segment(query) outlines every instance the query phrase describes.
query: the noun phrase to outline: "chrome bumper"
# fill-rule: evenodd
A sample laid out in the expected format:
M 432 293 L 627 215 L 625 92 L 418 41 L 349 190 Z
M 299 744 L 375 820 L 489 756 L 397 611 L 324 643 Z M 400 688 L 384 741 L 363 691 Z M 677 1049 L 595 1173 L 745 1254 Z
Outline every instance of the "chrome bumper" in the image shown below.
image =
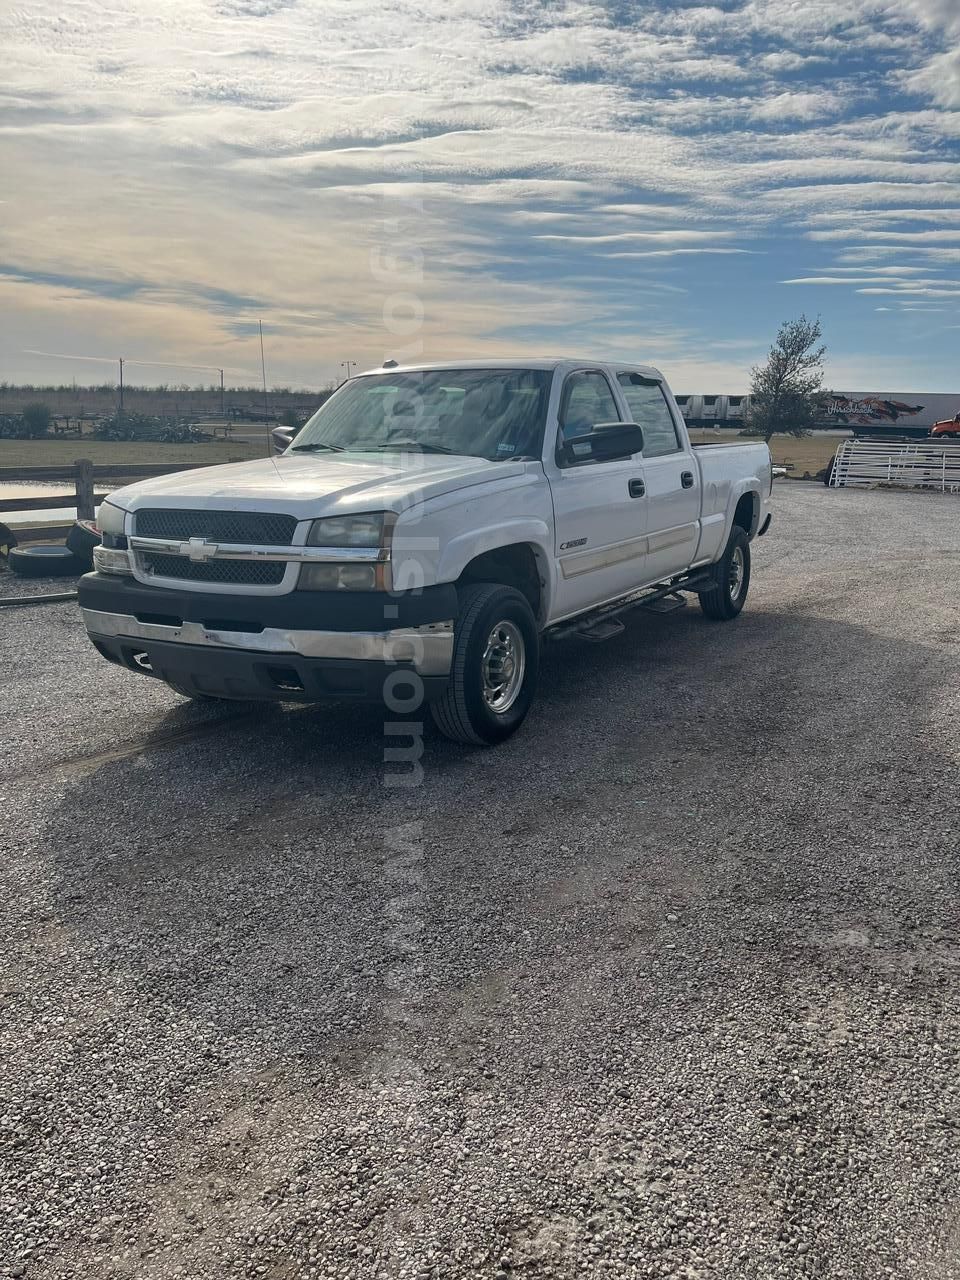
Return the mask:
M 453 620 L 380 632 L 348 632 L 268 628 L 255 632 L 210 630 L 200 623 L 187 621 L 177 625 L 141 622 L 135 616 L 82 608 L 81 612 L 88 633 L 92 635 L 180 643 L 185 645 L 273 654 L 294 654 L 307 658 L 350 659 L 387 664 L 408 663 L 423 677 L 449 675 L 452 660 L 454 636 Z

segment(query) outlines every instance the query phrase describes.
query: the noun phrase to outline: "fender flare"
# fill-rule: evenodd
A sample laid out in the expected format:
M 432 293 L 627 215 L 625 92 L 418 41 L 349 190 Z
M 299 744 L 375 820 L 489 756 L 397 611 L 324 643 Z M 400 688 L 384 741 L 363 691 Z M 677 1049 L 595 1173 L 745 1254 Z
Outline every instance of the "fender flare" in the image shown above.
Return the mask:
M 556 567 L 554 561 L 551 531 L 545 521 L 534 518 L 526 518 L 470 530 L 450 540 L 443 546 L 438 569 L 438 582 L 456 582 L 471 561 L 486 553 L 521 544 L 532 546 L 543 583 L 543 600 L 541 612 L 546 617 L 555 594 Z
M 733 526 L 736 509 L 740 501 L 744 496 L 749 494 L 753 500 L 753 514 L 748 535 L 751 540 L 756 536 L 762 510 L 761 483 L 758 477 L 752 476 L 740 480 L 731 486 L 725 517 L 724 537 L 723 544 L 725 545 L 730 536 Z

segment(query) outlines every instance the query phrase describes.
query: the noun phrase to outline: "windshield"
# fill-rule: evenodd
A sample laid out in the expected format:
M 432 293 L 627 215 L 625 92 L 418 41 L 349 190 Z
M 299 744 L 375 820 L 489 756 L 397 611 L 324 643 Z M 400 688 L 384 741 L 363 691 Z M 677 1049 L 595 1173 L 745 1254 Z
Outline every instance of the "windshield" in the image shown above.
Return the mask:
M 299 433 L 289 452 L 314 451 L 342 451 L 379 452 L 405 449 L 481 457 L 495 461 L 521 457 L 540 459 L 551 376 L 550 370 L 490 368 L 399 372 L 357 377 L 344 385 L 324 404 Z

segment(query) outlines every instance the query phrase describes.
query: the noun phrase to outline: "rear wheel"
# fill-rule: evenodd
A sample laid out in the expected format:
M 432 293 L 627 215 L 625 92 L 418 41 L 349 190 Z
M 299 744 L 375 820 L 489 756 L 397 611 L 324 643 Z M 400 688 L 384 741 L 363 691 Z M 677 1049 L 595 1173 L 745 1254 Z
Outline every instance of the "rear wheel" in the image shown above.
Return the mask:
M 443 735 L 455 741 L 475 745 L 494 745 L 514 733 L 526 717 L 535 695 L 539 669 L 539 636 L 533 612 L 525 596 L 513 588 L 494 584 L 478 584 L 466 587 L 460 594 L 460 605 L 449 684 L 441 698 L 430 706 L 433 718 Z
M 749 588 L 751 567 L 750 544 L 748 536 L 740 526 L 734 526 L 723 555 L 715 568 L 714 585 L 699 594 L 699 602 L 704 615 L 713 620 L 730 620 L 736 617 L 744 606 Z

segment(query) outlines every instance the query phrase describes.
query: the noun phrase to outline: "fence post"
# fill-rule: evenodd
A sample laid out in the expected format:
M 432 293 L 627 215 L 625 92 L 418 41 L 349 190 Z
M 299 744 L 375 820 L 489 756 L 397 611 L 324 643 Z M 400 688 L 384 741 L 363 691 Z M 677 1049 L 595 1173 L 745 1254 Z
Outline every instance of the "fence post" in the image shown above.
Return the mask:
M 81 459 L 75 461 L 76 473 L 76 491 L 77 519 L 93 520 L 95 511 L 94 502 L 94 466 L 91 460 Z

